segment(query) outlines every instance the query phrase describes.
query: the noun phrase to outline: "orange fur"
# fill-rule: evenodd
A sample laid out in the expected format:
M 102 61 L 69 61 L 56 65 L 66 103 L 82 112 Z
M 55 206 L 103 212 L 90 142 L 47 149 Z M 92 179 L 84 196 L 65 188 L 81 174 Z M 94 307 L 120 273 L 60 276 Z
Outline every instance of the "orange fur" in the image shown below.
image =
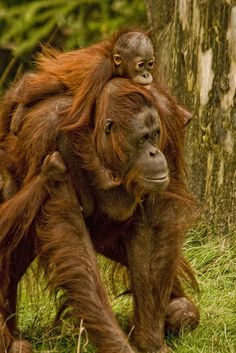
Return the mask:
M 77 323 L 82 319 L 90 337 L 100 352 L 107 353 L 134 353 L 133 349 L 114 318 L 99 273 L 94 250 L 127 267 L 131 280 L 131 289 L 134 300 L 134 344 L 145 353 L 154 350 L 163 353 L 167 351 L 164 342 L 164 325 L 179 330 L 182 316 L 186 314 L 183 308 L 187 306 L 187 315 L 192 318 L 189 326 L 194 326 L 199 320 L 197 307 L 185 296 L 182 282 L 186 280 L 194 284 L 193 271 L 182 255 L 183 236 L 190 223 L 193 211 L 193 203 L 184 183 L 185 167 L 183 156 L 184 136 L 184 113 L 165 89 L 157 85 L 154 92 L 136 84 L 127 79 L 117 78 L 106 83 L 107 77 L 97 82 L 103 71 L 101 57 L 110 50 L 111 40 L 86 49 L 69 53 L 51 52 L 40 59 L 40 70 L 34 74 L 35 85 L 42 84 L 42 72 L 48 73 L 48 78 L 55 76 L 58 82 L 63 82 L 62 90 L 44 97 L 28 105 L 24 122 L 17 137 L 5 129 L 12 108 L 11 95 L 16 94 L 13 88 L 7 94 L 2 109 L 0 154 L 4 156 L 2 168 L 12 171 L 18 187 L 16 194 L 0 205 L 0 313 L 5 321 L 15 311 L 16 285 L 35 256 L 39 256 L 39 263 L 53 291 L 61 288 L 64 292 L 64 307 L 72 307 L 70 313 Z M 133 158 L 138 158 L 138 152 L 129 140 L 139 114 L 145 108 L 150 114 L 157 111 L 160 119 L 160 139 L 155 145 L 165 157 L 168 164 L 170 181 L 166 190 L 149 190 L 141 182 L 142 172 L 128 156 L 127 151 L 131 149 Z M 120 182 L 112 189 L 104 190 L 94 178 L 99 164 L 90 157 L 93 149 L 103 168 L 108 168 Z M 4 326 L 3 343 L 0 337 L 0 348 L 7 342 L 7 353 L 19 345 L 13 334 L 15 324 L 13 319 L 11 325 Z M 63 173 L 44 168 L 49 156 L 53 156 L 58 150 L 66 166 Z M 108 138 L 104 133 L 104 127 L 107 119 L 113 119 L 114 128 Z M 29 353 L 32 349 L 24 343 L 22 353 Z M 92 70 L 89 60 L 93 58 Z M 164 319 L 168 313 L 169 323 Z M 63 90 L 70 84 L 70 90 Z M 76 91 L 79 84 L 82 90 Z

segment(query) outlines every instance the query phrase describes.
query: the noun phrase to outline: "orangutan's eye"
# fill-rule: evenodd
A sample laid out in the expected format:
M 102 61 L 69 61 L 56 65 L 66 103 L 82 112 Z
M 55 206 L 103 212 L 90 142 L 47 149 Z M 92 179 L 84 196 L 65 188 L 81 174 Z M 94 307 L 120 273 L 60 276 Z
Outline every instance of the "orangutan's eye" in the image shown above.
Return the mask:
M 107 119 L 104 127 L 104 130 L 107 135 L 109 134 L 113 125 L 113 121 L 111 119 Z

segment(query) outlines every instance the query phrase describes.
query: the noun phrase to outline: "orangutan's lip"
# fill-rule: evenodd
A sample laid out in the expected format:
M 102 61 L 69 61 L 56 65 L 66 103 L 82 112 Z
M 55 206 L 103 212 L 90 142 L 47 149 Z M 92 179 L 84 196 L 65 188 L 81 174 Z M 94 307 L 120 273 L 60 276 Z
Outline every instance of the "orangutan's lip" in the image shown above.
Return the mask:
M 157 178 L 148 178 L 142 177 L 143 180 L 154 183 L 164 183 L 168 181 L 169 180 L 169 176 L 168 174 L 161 177 Z

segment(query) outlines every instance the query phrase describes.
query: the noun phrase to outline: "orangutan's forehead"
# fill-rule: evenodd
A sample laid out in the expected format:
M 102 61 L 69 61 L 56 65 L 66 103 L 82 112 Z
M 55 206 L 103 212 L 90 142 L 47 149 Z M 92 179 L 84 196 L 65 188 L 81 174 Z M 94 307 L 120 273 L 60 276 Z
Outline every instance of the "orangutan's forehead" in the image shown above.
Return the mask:
M 147 36 L 142 33 L 136 32 L 132 32 L 125 34 L 120 37 L 115 46 L 115 52 L 125 52 L 134 55 L 134 54 L 138 54 L 149 53 L 153 55 L 153 46 L 151 41 Z
M 139 128 L 143 127 L 150 128 L 154 127 L 158 125 L 159 127 L 160 123 L 160 119 L 157 110 L 152 107 L 145 106 L 147 107 L 143 107 L 141 111 L 136 115 L 135 124 L 139 126 Z

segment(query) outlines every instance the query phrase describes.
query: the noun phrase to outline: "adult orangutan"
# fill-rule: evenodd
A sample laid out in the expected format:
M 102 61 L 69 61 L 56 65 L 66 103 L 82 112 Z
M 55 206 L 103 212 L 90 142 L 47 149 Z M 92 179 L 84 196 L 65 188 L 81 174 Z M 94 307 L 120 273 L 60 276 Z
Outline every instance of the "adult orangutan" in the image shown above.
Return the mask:
M 49 96 L 29 107 L 18 137 L 10 132 L 3 138 L 0 146 L 4 160 L 4 168 L 12 172 L 17 185 L 17 191 L 10 199 L 2 203 L 0 212 L 0 353 L 32 353 L 30 343 L 18 339 L 15 318 L 17 284 L 36 255 L 52 290 L 61 289 L 65 292 L 62 308 L 73 307 L 69 312 L 78 323 L 82 318 L 89 337 L 101 353 L 137 351 L 166 353 L 168 349 L 164 342 L 164 328 L 177 332 L 184 325 L 195 326 L 199 319 L 198 308 L 186 297 L 181 281 L 187 278 L 194 284 L 194 276 L 182 253 L 183 234 L 189 223 L 189 215 L 192 211 L 191 198 L 186 190 L 183 178 L 184 171 L 183 146 L 184 115 L 168 112 L 168 106 L 164 108 L 162 95 L 154 97 L 149 90 L 126 79 L 116 78 L 106 84 L 96 99 L 94 109 L 90 112 L 88 129 L 74 126 L 74 117 L 67 114 L 75 98 L 67 93 Z M 131 345 L 117 323 L 111 310 L 100 276 L 96 260 L 95 251 L 127 267 L 130 275 L 134 307 L 134 331 Z M 89 157 L 91 143 L 100 161 L 121 182 L 115 187 L 104 191 L 93 177 Z M 81 165 L 81 154 L 88 164 Z

